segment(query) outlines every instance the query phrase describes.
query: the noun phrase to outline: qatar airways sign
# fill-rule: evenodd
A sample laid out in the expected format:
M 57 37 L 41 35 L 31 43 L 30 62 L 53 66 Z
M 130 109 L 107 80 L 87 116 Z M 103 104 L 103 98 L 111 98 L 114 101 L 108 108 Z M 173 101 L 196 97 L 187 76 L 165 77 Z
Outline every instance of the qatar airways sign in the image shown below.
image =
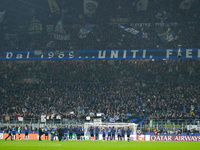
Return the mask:
M 200 136 L 183 136 L 169 135 L 150 135 L 150 141 L 200 141 Z

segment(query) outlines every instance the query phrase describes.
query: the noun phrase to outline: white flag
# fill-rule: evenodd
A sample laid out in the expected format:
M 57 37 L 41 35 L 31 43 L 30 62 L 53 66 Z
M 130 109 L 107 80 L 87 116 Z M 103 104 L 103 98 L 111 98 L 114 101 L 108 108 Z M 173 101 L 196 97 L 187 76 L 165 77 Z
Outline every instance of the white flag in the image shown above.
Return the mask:
M 46 115 L 41 115 L 41 122 L 46 122 Z
M 84 14 L 88 15 L 89 14 L 93 14 L 96 10 L 98 6 L 98 2 L 94 0 L 84 0 L 84 7 L 83 5 L 84 9 Z
M 4 18 L 5 12 L 5 10 L 2 12 L 0 12 L 0 22 L 1 24 Z
M 23 121 L 23 117 L 18 117 L 18 121 Z
M 148 0 L 139 0 L 137 4 L 137 11 L 141 11 L 139 10 L 146 11 L 147 10 L 148 2 Z

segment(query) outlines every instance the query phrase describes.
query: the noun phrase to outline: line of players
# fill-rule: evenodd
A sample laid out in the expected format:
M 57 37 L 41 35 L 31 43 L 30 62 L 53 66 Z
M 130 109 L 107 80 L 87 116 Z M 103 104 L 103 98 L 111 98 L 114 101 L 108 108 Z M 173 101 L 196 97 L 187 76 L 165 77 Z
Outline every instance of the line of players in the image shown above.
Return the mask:
M 84 133 L 84 128 L 82 127 L 77 127 L 73 128 L 72 126 L 68 127 L 69 126 L 63 126 L 59 128 L 56 130 L 54 126 L 50 129 L 51 136 L 51 140 L 52 142 L 55 138 L 55 136 L 58 136 L 59 141 L 63 140 L 68 140 L 68 136 L 71 141 L 73 137 L 71 136 L 76 133 L 77 141 L 84 140 L 85 140 Z M 107 132 L 107 140 L 111 140 L 109 141 L 115 140 L 115 137 L 116 131 L 114 127 L 113 128 L 109 127 L 106 132 L 106 127 L 102 129 L 103 136 L 103 140 L 106 140 L 106 134 Z M 121 142 L 123 139 L 125 142 L 125 132 L 127 133 L 127 140 L 130 141 L 130 135 L 132 131 L 131 131 L 129 127 L 127 127 L 129 128 L 125 131 L 124 128 L 118 128 L 117 130 L 118 142 L 120 138 Z M 100 128 L 98 127 L 95 128 L 91 126 L 89 130 L 90 132 L 91 140 L 96 140 L 96 142 L 99 138 L 99 136 Z M 42 134 L 45 134 L 45 140 L 48 140 L 48 132 L 49 128 L 46 125 L 43 133 L 41 128 L 40 126 L 39 133 L 39 138 L 40 142 L 42 140 L 41 138 Z
M 44 133 L 45 136 L 45 140 L 49 140 L 49 130 L 51 135 L 50 137 L 51 141 L 53 141 L 57 138 L 55 137 L 58 136 L 59 141 L 63 140 L 68 140 L 68 136 L 70 141 L 72 138 L 73 134 L 76 134 L 77 140 L 77 141 L 84 140 L 85 140 L 84 132 L 84 128 L 82 127 L 75 127 L 69 126 L 71 127 L 66 126 L 62 126 L 62 127 L 56 129 L 53 125 L 51 129 L 47 126 L 46 126 L 43 128 L 39 127 L 38 133 L 39 135 L 39 141 L 42 141 L 42 138 L 41 138 Z M 115 140 L 115 135 L 117 131 L 118 140 L 125 141 L 125 132 L 127 133 L 127 140 L 130 141 L 130 135 L 132 131 L 131 131 L 129 127 L 127 127 L 129 128 L 125 131 L 124 128 L 118 128 L 116 132 L 116 129 L 113 127 L 109 127 L 108 129 L 104 128 L 101 130 L 103 135 L 103 140 L 110 140 L 110 141 Z M 4 139 L 7 140 L 10 136 L 11 140 L 16 140 L 16 132 L 18 134 L 19 138 L 20 141 L 21 139 L 21 138 L 20 134 L 22 133 L 22 129 L 20 125 L 19 124 L 17 131 L 16 130 L 15 126 L 11 127 L 12 126 L 9 126 L 8 131 L 8 136 Z M 100 129 L 99 127 L 95 127 L 95 128 L 91 126 L 89 129 L 92 142 L 94 140 L 98 141 L 97 140 L 99 139 L 99 135 Z M 29 128 L 27 124 L 24 129 L 25 129 L 25 135 L 24 139 L 27 140 L 28 140 L 28 134 Z M 107 136 L 106 135 L 107 132 Z M 107 139 L 105 138 L 107 137 Z
M 19 125 L 17 130 L 16 132 L 16 128 L 14 125 L 13 127 L 9 126 L 8 131 L 8 136 L 4 139 L 7 140 L 10 136 L 11 140 L 13 140 L 15 139 L 16 141 L 16 134 L 18 134 L 19 140 L 21 140 L 21 136 L 20 136 L 22 132 L 22 129 L 20 125 Z M 28 140 L 28 134 L 29 128 L 27 124 L 24 129 L 25 131 L 25 135 L 24 139 L 27 140 Z
M 130 135 L 132 131 L 131 131 L 129 127 L 128 128 L 126 131 L 125 130 L 124 128 L 119 128 L 116 130 L 113 125 L 112 129 L 110 126 L 106 131 L 106 128 L 103 128 L 102 130 L 103 138 L 104 142 L 105 140 L 109 141 L 108 140 L 112 141 L 113 139 L 115 142 L 115 136 L 117 131 L 118 142 L 119 141 L 123 141 L 121 140 L 125 141 L 125 132 L 127 133 L 127 139 L 129 143 L 130 139 Z M 98 140 L 99 136 L 100 129 L 99 127 L 93 128 L 91 125 L 90 130 L 91 141 L 92 140 L 97 140 Z M 107 134 L 107 140 L 106 137 L 106 132 Z M 95 139 L 94 139 L 94 135 L 95 135 Z M 95 131 L 95 134 L 94 133 Z
M 50 130 L 50 140 L 52 141 L 56 140 L 56 136 L 58 137 L 59 141 L 72 140 L 73 138 L 73 134 L 76 134 L 77 140 L 78 141 L 82 140 L 84 139 L 85 141 L 84 134 L 84 128 L 82 127 L 75 127 L 69 126 L 71 127 L 66 126 L 62 126 L 62 127 L 56 129 L 55 126 L 52 126 L 52 128 L 49 128 L 48 126 L 44 126 L 46 127 L 42 129 L 40 126 L 39 131 L 39 141 L 42 141 L 41 137 L 44 133 L 45 137 L 45 140 L 49 140 L 49 134 L 48 134 Z

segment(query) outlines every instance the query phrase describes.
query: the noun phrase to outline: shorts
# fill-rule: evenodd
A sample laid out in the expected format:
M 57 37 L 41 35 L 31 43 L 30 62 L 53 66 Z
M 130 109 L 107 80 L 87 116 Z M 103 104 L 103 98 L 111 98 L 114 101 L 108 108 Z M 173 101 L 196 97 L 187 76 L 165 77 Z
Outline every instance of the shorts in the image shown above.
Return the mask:
M 125 135 L 121 135 L 121 137 L 125 137 Z
M 25 132 L 25 136 L 28 136 L 28 132 Z
M 91 134 L 91 137 L 94 137 L 94 134 Z
M 103 134 L 103 137 L 105 137 L 105 134 Z
M 130 135 L 127 135 L 127 137 L 130 137 Z
M 108 132 L 108 136 L 111 136 L 110 132 L 109 134 Z
M 45 136 L 48 136 L 48 133 L 45 133 Z
M 14 135 L 16 135 L 16 133 L 11 133 Z
M 81 136 L 84 136 L 84 133 L 81 133 Z
M 22 134 L 20 133 L 19 131 L 18 135 Z
M 80 134 L 77 134 L 77 140 L 80 140 Z

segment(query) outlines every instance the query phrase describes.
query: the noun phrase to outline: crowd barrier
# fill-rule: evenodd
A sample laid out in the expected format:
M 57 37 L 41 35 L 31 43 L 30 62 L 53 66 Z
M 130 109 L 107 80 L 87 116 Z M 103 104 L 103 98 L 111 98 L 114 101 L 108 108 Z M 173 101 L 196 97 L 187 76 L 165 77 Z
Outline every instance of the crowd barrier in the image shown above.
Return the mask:
M 146 141 L 193 141 L 200 142 L 200 136 L 189 136 L 181 135 L 183 136 L 173 135 L 139 135 L 136 137 L 133 135 L 131 135 L 130 138 L 131 140 Z M 34 140 L 33 139 L 37 140 L 39 138 L 37 133 L 36 135 L 34 132 L 34 134 L 30 134 L 28 135 L 28 139 Z M 0 139 L 5 139 L 8 135 L 8 133 L 0 133 Z M 89 134 L 87 134 L 85 138 L 87 139 L 85 140 L 90 140 L 91 138 Z M 99 134 L 99 140 L 102 140 L 103 139 L 102 134 Z M 24 140 L 25 134 L 20 134 L 22 140 L 23 138 Z M 71 139 L 75 140 L 76 139 L 76 135 L 74 134 L 73 133 L 73 138 Z M 17 133 L 16 135 L 16 139 L 19 139 L 19 135 Z M 116 134 L 115 136 L 115 140 L 118 140 L 118 138 Z M 48 134 L 48 138 L 50 139 L 50 134 Z M 125 136 L 125 140 L 127 140 L 127 136 Z M 43 138 L 44 140 L 44 136 L 43 134 Z M 107 137 L 106 138 L 107 140 Z
M 38 139 L 39 139 L 39 138 L 38 134 L 34 133 L 30 133 L 32 134 L 28 134 L 28 139 L 32 139 L 30 140 L 36 139 L 34 140 Z M 0 139 L 5 139 L 8 135 L 8 133 L 0 133 Z M 86 140 L 90 140 L 91 138 L 90 134 L 86 134 L 85 138 Z M 132 135 L 130 135 L 130 139 L 132 140 L 136 140 L 136 136 Z M 103 135 L 101 134 L 100 133 L 98 139 L 101 140 L 103 140 Z M 21 139 L 24 139 L 25 135 L 23 132 L 22 134 L 20 134 Z M 76 138 L 76 134 L 73 134 L 72 139 L 75 140 Z M 16 132 L 16 139 L 19 139 L 19 136 Z M 115 138 L 115 140 L 118 140 L 118 137 L 116 133 Z M 127 135 L 125 135 L 125 140 L 127 140 Z M 49 140 L 50 138 L 50 134 L 48 134 Z M 44 139 L 44 133 L 42 138 Z M 107 134 L 105 138 L 107 139 Z M 9 138 L 10 140 L 10 137 Z
M 28 139 L 39 139 L 39 138 L 38 134 L 28 134 Z M 8 135 L 8 133 L 0 133 L 0 139 L 5 139 Z M 25 135 L 23 132 L 22 134 L 20 134 L 21 139 L 24 139 Z M 19 136 L 16 132 L 16 139 L 19 139 Z M 50 133 L 48 136 L 50 137 Z M 44 135 L 43 134 L 43 136 L 44 136 Z M 10 140 L 10 137 L 9 138 Z

